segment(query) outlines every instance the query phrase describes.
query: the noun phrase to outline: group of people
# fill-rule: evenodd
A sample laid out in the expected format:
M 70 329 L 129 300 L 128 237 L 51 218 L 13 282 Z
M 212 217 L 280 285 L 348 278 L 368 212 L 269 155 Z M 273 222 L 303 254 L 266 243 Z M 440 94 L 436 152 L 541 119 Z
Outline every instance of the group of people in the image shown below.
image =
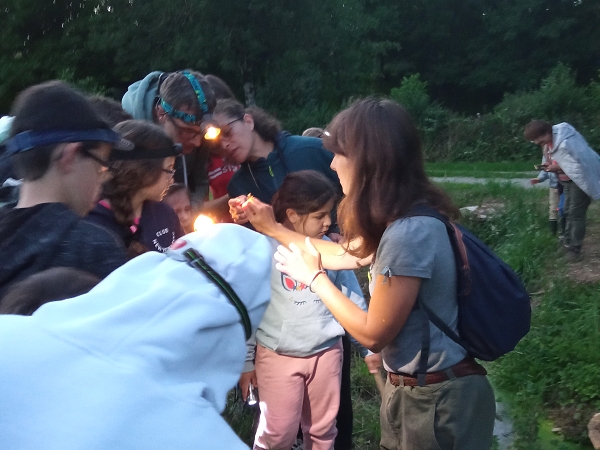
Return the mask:
M 531 180 L 532 185 L 549 180 L 549 221 L 551 233 L 559 235 L 559 250 L 565 254 L 567 261 L 575 262 L 582 259 L 582 246 L 586 231 L 586 220 L 587 210 L 592 200 L 600 199 L 600 157 L 589 145 L 583 136 L 568 123 L 560 123 L 553 126 L 542 120 L 533 120 L 526 125 L 524 132 L 525 139 L 541 147 L 543 155 L 541 170 L 537 177 Z
M 0 401 L 11 409 L 0 408 L 0 439 L 17 448 L 101 448 L 120 441 L 123 448 L 245 448 L 220 419 L 227 390 L 238 384 L 245 399 L 253 387 L 258 389 L 260 416 L 253 448 L 290 450 L 300 429 L 305 450 L 352 449 L 352 416 L 349 379 L 350 337 L 355 340 L 371 372 L 387 371 L 380 413 L 382 449 L 490 449 L 495 415 L 494 394 L 483 367 L 431 322 L 425 339 L 423 321 L 429 321 L 420 304 L 433 311 L 456 333 L 458 320 L 457 285 L 453 251 L 443 221 L 409 213 L 422 203 L 455 220 L 459 213 L 449 196 L 427 178 L 418 132 L 406 109 L 391 100 L 371 97 L 354 101 L 314 137 L 290 135 L 273 116 L 258 108 L 245 108 L 220 78 L 190 70 L 169 73 L 155 72 L 130 86 L 121 103 L 86 96 L 64 82 L 52 81 L 28 88 L 16 97 L 2 157 L 18 187 L 17 203 L 0 209 L 0 248 L 5 255 L 0 264 L 0 379 L 19 385 L 0 387 Z M 565 186 L 567 221 L 564 244 L 570 252 L 580 251 L 582 197 L 600 197 L 573 168 L 573 160 L 587 167 L 565 147 L 579 136 L 570 128 L 527 127 L 526 138 L 542 146 L 574 184 Z M 371 295 L 368 309 L 353 269 L 369 265 Z M 200 211 L 226 223 L 191 233 L 193 219 Z M 424 376 L 419 376 L 422 342 L 430 341 Z M 11 336 L 32 336 L 13 350 Z M 111 410 L 119 412 L 114 420 L 102 415 Z

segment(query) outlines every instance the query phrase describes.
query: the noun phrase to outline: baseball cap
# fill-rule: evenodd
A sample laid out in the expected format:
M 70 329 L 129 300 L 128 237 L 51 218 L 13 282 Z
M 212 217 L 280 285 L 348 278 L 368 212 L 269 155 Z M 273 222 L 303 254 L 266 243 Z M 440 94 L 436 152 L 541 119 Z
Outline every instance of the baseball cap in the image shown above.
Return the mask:
M 130 151 L 135 147 L 131 142 L 124 139 L 116 132 L 97 114 L 86 97 L 68 84 L 61 81 L 51 81 L 30 87 L 21 92 L 14 103 L 11 113 L 14 117 L 11 127 L 9 139 L 6 143 L 6 156 L 30 150 L 39 146 L 71 142 L 94 141 L 106 142 L 112 144 L 114 149 L 122 151 Z

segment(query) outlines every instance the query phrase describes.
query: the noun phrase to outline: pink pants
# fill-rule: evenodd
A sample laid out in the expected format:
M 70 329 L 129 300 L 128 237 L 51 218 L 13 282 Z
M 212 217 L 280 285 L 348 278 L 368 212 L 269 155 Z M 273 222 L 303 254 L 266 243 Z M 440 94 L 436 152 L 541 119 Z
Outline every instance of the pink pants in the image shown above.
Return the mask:
M 332 450 L 337 432 L 335 421 L 339 406 L 341 373 L 341 368 L 343 355 L 341 341 L 326 350 L 308 357 L 295 357 L 280 355 L 258 344 L 256 353 L 255 366 L 259 393 L 261 416 L 254 444 L 254 450 L 289 450 L 294 442 L 300 422 L 303 432 L 304 450 Z

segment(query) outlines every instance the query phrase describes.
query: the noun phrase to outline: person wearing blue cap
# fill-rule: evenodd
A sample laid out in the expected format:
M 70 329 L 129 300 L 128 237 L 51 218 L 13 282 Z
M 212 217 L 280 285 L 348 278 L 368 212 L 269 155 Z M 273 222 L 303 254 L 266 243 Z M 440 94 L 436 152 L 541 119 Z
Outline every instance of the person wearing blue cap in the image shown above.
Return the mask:
M 120 237 L 128 251 L 128 256 L 133 257 L 150 250 L 165 252 L 174 241 L 184 235 L 179 219 L 172 207 L 160 201 L 173 183 L 175 157 L 181 153 L 181 145 L 173 143 L 170 137 L 158 126 L 149 122 L 137 120 L 128 120 L 119 123 L 114 127 L 122 136 L 133 143 L 135 147 L 133 151 L 125 152 L 116 152 L 122 160 L 114 162 L 111 178 L 103 184 L 100 201 L 85 219 L 111 230 Z
M 75 267 L 103 278 L 126 261 L 125 248 L 112 233 L 96 225 L 81 220 L 97 202 L 101 184 L 107 177 L 110 167 L 109 156 L 113 148 L 125 152 L 133 149 L 133 144 L 125 140 L 97 115 L 85 96 L 66 83 L 59 81 L 51 81 L 27 88 L 16 99 L 11 113 L 14 117 L 3 157 L 9 158 L 16 174 L 22 180 L 17 207 L 0 209 L 0 251 L 11 258 L 2 258 L 0 265 L 0 299 L 8 286 L 31 275 L 52 267 Z

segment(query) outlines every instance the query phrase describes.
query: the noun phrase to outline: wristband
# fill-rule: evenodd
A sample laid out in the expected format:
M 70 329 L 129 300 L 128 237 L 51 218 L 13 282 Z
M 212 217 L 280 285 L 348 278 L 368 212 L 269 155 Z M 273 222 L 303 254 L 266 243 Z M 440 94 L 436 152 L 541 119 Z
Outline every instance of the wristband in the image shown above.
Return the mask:
M 317 271 L 313 277 L 309 285 L 309 290 L 314 293 L 313 288 L 312 290 L 312 285 L 317 278 L 320 274 L 326 274 L 326 272 L 324 269 L 320 269 L 322 270 Z

